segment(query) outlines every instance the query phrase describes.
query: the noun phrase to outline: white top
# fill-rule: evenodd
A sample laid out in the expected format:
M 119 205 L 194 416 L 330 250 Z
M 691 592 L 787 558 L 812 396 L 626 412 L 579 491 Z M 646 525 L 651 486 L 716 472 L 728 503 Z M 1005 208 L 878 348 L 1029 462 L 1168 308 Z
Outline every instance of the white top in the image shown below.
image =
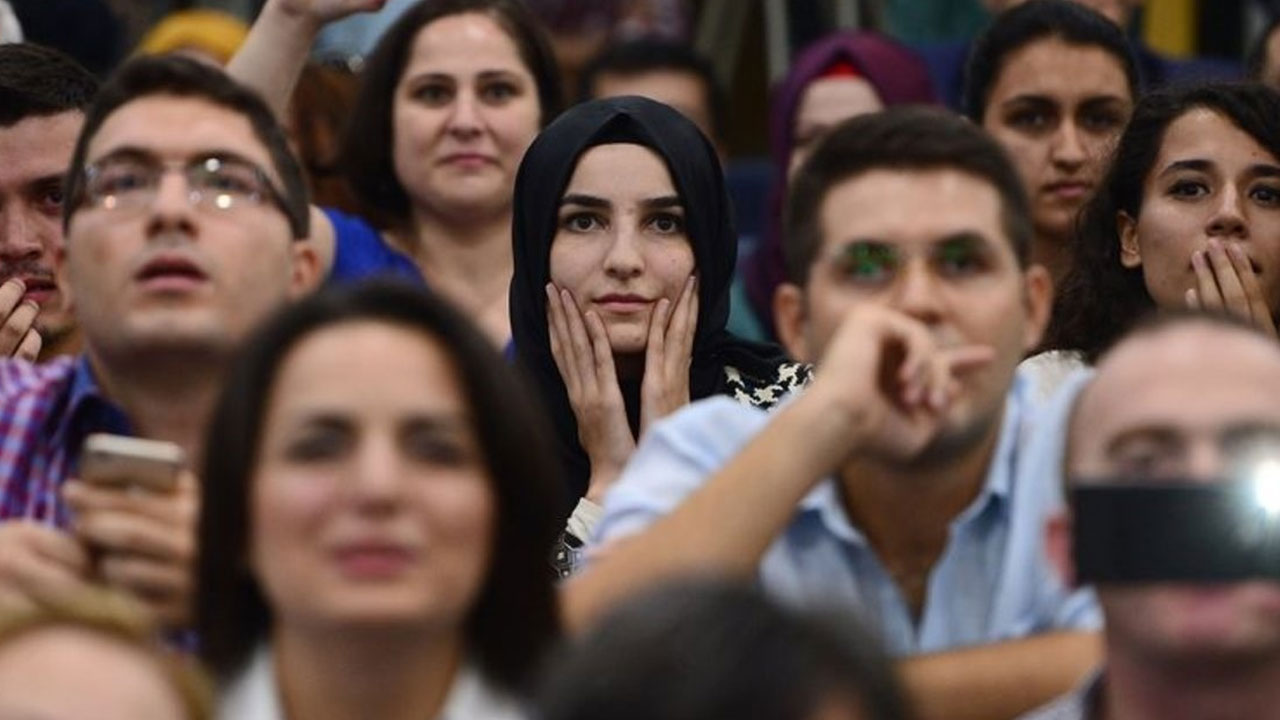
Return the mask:
M 256 652 L 246 670 L 220 693 L 216 718 L 220 720 L 286 720 L 282 702 L 274 676 L 274 665 L 270 648 L 264 645 Z M 527 720 L 526 715 L 514 698 L 487 683 L 476 668 L 468 664 L 461 667 L 437 720 Z

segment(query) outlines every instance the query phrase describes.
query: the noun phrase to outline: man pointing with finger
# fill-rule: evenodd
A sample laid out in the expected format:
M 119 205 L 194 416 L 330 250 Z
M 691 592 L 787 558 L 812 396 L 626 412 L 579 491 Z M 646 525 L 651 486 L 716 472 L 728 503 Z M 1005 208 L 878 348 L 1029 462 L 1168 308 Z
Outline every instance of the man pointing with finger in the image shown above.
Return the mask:
M 569 620 L 581 623 L 624 595 L 662 577 L 693 572 L 756 575 L 772 593 L 794 604 L 850 609 L 875 626 L 902 666 L 918 707 L 926 717 L 1007 718 L 1069 687 L 1097 658 L 1097 612 L 1090 596 L 1069 594 L 1042 559 L 1041 527 L 1060 502 L 1060 490 L 1036 477 L 1023 439 L 1034 412 L 1029 383 L 1014 374 L 1019 360 L 1037 343 L 1048 313 L 1052 286 L 1045 269 L 1028 264 L 1029 212 L 1016 172 L 995 144 L 964 121 L 928 109 L 901 109 L 852 120 L 832 132 L 800 171 L 791 191 L 787 220 L 789 284 L 774 299 L 779 335 L 795 357 L 817 362 L 817 380 L 771 415 L 717 401 L 700 402 L 652 429 L 606 501 L 599 561 L 566 589 Z

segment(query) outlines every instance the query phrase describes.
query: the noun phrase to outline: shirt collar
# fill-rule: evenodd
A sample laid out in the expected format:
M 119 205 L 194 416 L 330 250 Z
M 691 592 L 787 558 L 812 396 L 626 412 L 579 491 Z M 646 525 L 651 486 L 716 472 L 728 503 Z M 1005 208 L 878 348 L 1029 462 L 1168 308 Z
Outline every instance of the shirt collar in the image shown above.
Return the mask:
M 955 518 L 953 526 L 968 524 L 985 514 L 991 506 L 1005 507 L 1011 491 L 1018 445 L 1022 427 L 1022 409 L 1032 389 L 1027 379 L 1019 374 L 1015 378 L 1007 396 L 999 435 L 982 489 L 972 503 Z M 841 501 L 838 483 L 829 477 L 808 493 L 799 505 L 800 513 L 813 513 L 833 535 L 848 542 L 865 543 L 865 537 L 850 523 Z
M 67 446 L 68 442 L 77 445 L 89 432 L 107 432 L 124 435 L 132 434 L 131 424 L 122 410 L 105 395 L 97 382 L 87 356 L 82 354 L 75 361 L 65 411 L 58 415 L 52 433 L 53 443 Z

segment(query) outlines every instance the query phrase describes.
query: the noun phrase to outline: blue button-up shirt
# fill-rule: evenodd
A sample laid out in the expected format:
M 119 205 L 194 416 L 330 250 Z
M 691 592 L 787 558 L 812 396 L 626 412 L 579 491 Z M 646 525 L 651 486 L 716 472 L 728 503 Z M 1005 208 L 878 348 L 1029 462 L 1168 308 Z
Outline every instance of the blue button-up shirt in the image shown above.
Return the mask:
M 94 431 L 130 435 L 130 423 L 120 409 L 102 394 L 85 355 L 36 366 L 20 360 L 0 359 L 0 520 L 25 518 L 67 527 L 70 517 L 60 495 L 61 485 L 77 471 L 80 449 L 86 436 Z
M 879 632 L 892 655 L 904 656 L 1009 640 L 1056 629 L 1098 629 L 1102 620 L 1091 592 L 1066 589 L 1051 566 L 1045 553 L 1044 532 L 1046 520 L 1063 506 L 1059 465 L 1061 441 L 1052 434 L 1062 430 L 1062 417 L 1055 417 L 1044 441 L 1034 434 L 1039 406 L 1028 378 L 1019 373 L 1008 396 L 999 439 L 980 495 L 950 523 L 948 544 L 929 574 L 925 603 L 918 620 L 866 538 L 846 516 L 834 478 L 822 482 L 803 499 L 791 524 L 767 550 L 760 565 L 760 581 L 773 596 L 801 607 L 848 608 Z M 652 428 L 606 499 L 604 517 L 596 532 L 596 545 L 639 531 L 670 511 L 734 456 L 769 423 L 770 414 L 717 397 L 694 404 Z

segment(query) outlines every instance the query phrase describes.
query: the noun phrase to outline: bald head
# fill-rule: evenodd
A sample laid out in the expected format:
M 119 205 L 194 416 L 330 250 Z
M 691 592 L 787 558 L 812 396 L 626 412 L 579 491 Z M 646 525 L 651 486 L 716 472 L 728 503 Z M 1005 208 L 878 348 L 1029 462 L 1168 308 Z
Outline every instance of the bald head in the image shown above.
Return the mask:
M 1280 441 L 1280 405 L 1273 392 L 1280 382 L 1280 344 L 1251 330 L 1218 319 L 1206 318 L 1180 318 L 1134 333 L 1099 360 L 1096 377 L 1079 397 L 1071 423 L 1067 465 L 1070 475 L 1089 477 L 1136 475 L 1151 477 L 1213 477 L 1222 473 L 1226 454 L 1237 442 L 1271 435 Z

